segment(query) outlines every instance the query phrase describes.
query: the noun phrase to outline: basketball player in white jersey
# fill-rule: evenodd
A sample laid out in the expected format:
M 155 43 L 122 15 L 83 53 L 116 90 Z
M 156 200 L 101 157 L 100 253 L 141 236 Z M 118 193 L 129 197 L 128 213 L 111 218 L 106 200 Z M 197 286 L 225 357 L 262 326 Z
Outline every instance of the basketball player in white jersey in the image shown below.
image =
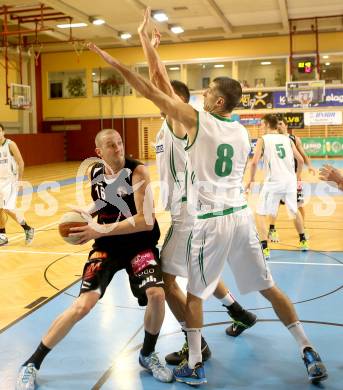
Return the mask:
M 165 94 L 150 82 L 92 43 L 88 47 L 121 73 L 124 78 L 142 95 L 154 103 L 173 120 L 180 122 L 184 125 L 188 136 L 187 152 L 191 166 L 190 171 L 193 178 L 192 191 L 197 201 L 197 212 L 190 238 L 190 243 L 187 260 L 189 265 L 186 312 L 186 328 L 189 347 L 189 358 L 174 370 L 175 380 L 193 385 L 199 385 L 207 382 L 201 354 L 201 329 L 203 325 L 202 300 L 206 299 L 214 292 L 227 259 L 241 293 L 259 291 L 272 305 L 276 314 L 294 337 L 298 344 L 311 381 L 318 382 L 327 378 L 326 368 L 306 335 L 293 306 L 289 299 L 275 284 L 265 261 L 257 235 L 252 214 L 247 205 L 242 186 L 243 176 L 250 151 L 249 137 L 245 128 L 237 122 L 230 120 L 231 112 L 241 100 L 242 90 L 239 82 L 227 77 L 220 77 L 213 80 L 204 94 L 204 104 L 205 112 L 199 112 L 189 105 Z
M 161 183 L 162 198 L 165 209 L 170 211 L 172 222 L 165 239 L 161 253 L 163 276 L 166 288 L 166 299 L 170 308 L 184 332 L 185 321 L 186 297 L 176 281 L 176 276 L 181 276 L 187 278 L 187 265 L 186 260 L 188 240 L 193 224 L 193 218 L 187 211 L 186 177 L 187 168 L 185 147 L 187 146 L 187 134 L 182 125 L 167 117 L 164 121 L 161 128 L 156 137 L 156 160 Z M 184 83 L 176 80 L 170 81 L 165 66 L 161 61 L 156 49 L 159 45 L 160 35 L 156 28 L 153 33 L 153 37 L 150 42 L 148 31 L 150 20 L 150 8 L 146 8 L 143 23 L 139 26 L 138 31 L 142 45 L 149 67 L 150 78 L 154 84 L 167 94 L 188 103 L 190 96 L 188 88 Z M 221 280 L 213 294 L 219 299 L 235 322 L 225 331 L 229 335 L 235 337 L 256 323 L 256 315 L 245 310 L 234 299 L 223 282 Z M 167 363 L 177 365 L 189 356 L 187 340 L 182 349 L 166 356 Z M 212 355 L 206 342 L 202 338 L 202 355 L 204 361 Z M 182 134 L 182 138 L 174 133 L 174 126 Z
M 274 115 L 268 114 L 263 117 L 261 124 L 262 128 L 265 133 L 257 142 L 253 158 L 251 162 L 250 179 L 247 185 L 248 190 L 254 181 L 258 163 L 263 155 L 265 176 L 263 185 L 256 210 L 256 217 L 263 251 L 266 259 L 270 258 L 270 251 L 268 244 L 267 218 L 271 216 L 276 217 L 281 199 L 285 202 L 288 211 L 294 222 L 295 227 L 299 235 L 299 248 L 304 251 L 308 250 L 308 243 L 305 236 L 302 216 L 298 210 L 297 201 L 297 181 L 301 181 L 301 173 L 304 161 L 294 144 L 287 135 L 281 134 L 277 130 L 278 122 L 278 118 Z M 297 172 L 295 173 L 294 159 L 297 159 Z
M 0 123 L 0 246 L 8 244 L 5 225 L 6 223 L 6 215 L 10 216 L 13 219 L 24 229 L 25 237 L 25 243 L 29 245 L 32 241 L 34 236 L 34 229 L 28 225 L 23 217 L 16 209 L 16 203 L 18 188 L 18 181 L 21 182 L 24 169 L 24 162 L 18 147 L 15 142 L 5 138 L 5 131 L 4 126 Z
M 303 149 L 302 144 L 300 138 L 295 135 L 288 133 L 288 123 L 286 118 L 282 117 L 278 122 L 277 130 L 281 134 L 288 136 L 294 144 L 303 159 L 305 164 L 308 168 L 308 171 L 314 175 L 316 174 L 315 169 L 312 164 L 310 158 Z M 305 230 L 305 217 L 304 196 L 302 182 L 298 180 L 297 193 L 297 203 L 298 209 L 301 215 L 303 220 L 304 228 Z M 279 242 L 279 238 L 278 233 L 276 229 L 276 216 L 270 216 L 269 223 L 270 223 L 269 228 L 268 237 L 271 242 Z M 295 172 L 297 172 L 297 160 L 294 160 L 295 166 Z M 282 201 L 281 204 L 285 202 Z

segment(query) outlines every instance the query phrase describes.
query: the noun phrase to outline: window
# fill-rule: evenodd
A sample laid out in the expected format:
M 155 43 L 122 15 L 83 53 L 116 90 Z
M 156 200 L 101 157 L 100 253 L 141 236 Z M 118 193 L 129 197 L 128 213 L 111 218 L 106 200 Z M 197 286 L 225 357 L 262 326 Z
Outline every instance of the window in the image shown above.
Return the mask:
M 166 65 L 166 67 L 169 79 L 172 80 L 177 80 L 182 81 L 181 78 L 181 65 L 177 64 L 172 64 L 174 65 Z M 149 70 L 147 66 L 139 66 L 137 70 L 138 70 L 138 73 L 144 77 L 144 78 L 149 79 Z
M 204 63 L 190 64 L 186 65 L 187 67 L 187 84 L 190 90 L 202 90 L 207 88 L 209 84 L 214 78 L 222 76 L 231 77 L 232 75 L 232 62 L 217 61 L 217 62 Z
M 80 70 L 78 71 L 50 72 L 48 73 L 49 91 L 49 99 L 66 98 L 71 98 L 86 97 L 86 70 Z
M 339 84 L 343 83 L 343 54 L 341 55 L 322 55 L 320 58 L 320 79 L 326 81 L 326 84 Z
M 238 61 L 238 78 L 243 88 L 254 88 L 277 87 L 284 87 L 286 82 L 286 58 L 271 59 L 249 60 Z
M 132 88 L 127 84 L 126 84 L 124 79 L 115 69 L 111 68 L 102 68 L 98 68 L 92 69 L 92 92 L 93 96 L 119 96 L 132 95 Z

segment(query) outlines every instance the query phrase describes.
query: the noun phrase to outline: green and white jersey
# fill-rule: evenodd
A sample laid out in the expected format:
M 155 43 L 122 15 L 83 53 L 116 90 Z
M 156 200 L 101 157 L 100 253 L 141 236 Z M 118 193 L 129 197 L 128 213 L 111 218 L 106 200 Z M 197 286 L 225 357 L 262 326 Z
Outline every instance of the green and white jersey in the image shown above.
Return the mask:
M 198 112 L 198 124 L 197 133 L 194 142 L 186 147 L 188 154 L 190 166 L 188 170 L 191 180 L 188 181 L 189 187 L 189 191 L 187 196 L 191 196 L 190 202 L 196 206 L 196 213 L 199 217 L 222 215 L 236 211 L 236 208 L 246 207 L 246 201 L 242 184 L 244 173 L 251 148 L 247 130 L 238 122 L 230 119 L 206 112 Z
M 278 134 L 267 134 L 262 137 L 264 144 L 264 150 L 263 154 L 265 177 L 264 183 L 284 183 L 296 180 L 294 161 L 294 156 L 291 144 L 291 141 L 288 135 Z
M 165 119 L 156 137 L 156 161 L 161 183 L 161 196 L 164 208 L 167 210 L 179 210 L 180 203 L 184 200 L 186 195 L 185 182 L 185 174 L 186 160 L 187 156 L 185 150 L 187 143 L 186 138 L 182 139 L 176 136 Z
M 10 146 L 11 140 L 7 139 L 6 138 L 4 142 L 0 147 L 0 179 L 5 179 L 12 178 L 16 177 L 17 173 L 17 165 L 12 155 L 10 150 Z

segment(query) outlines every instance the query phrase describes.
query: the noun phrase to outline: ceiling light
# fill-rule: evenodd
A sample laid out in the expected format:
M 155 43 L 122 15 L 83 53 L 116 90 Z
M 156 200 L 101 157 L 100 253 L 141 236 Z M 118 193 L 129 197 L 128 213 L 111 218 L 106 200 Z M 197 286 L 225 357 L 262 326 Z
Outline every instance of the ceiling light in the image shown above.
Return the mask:
M 174 71 L 178 70 L 181 68 L 177 66 L 173 66 L 175 67 L 169 67 L 169 70 Z
M 323 59 L 328 59 L 329 57 L 329 55 L 323 55 Z
M 85 23 L 69 23 L 71 24 L 67 23 L 69 24 L 58 24 L 57 27 L 62 29 L 67 28 L 74 28 L 85 27 L 88 25 Z
M 259 64 L 264 65 L 271 65 L 271 62 L 269 61 L 263 61 Z
M 92 72 L 92 75 L 95 76 L 97 74 L 94 72 Z
M 152 12 L 152 14 L 153 18 L 159 22 L 164 22 L 168 20 L 168 17 L 164 12 L 160 11 L 154 11 L 156 12 Z
M 215 64 L 214 67 L 217 68 L 224 68 L 224 64 Z
M 325 64 L 326 66 L 330 66 L 331 63 L 330 62 L 326 62 Z
M 184 29 L 180 26 L 173 26 L 169 29 L 175 34 L 179 34 L 184 32 Z
M 132 37 L 133 36 L 129 33 L 125 32 L 126 33 L 121 33 L 120 36 L 121 39 L 126 40 Z
M 105 20 L 98 18 L 96 18 L 92 20 L 92 24 L 95 25 L 100 26 L 98 25 L 103 25 L 105 22 Z

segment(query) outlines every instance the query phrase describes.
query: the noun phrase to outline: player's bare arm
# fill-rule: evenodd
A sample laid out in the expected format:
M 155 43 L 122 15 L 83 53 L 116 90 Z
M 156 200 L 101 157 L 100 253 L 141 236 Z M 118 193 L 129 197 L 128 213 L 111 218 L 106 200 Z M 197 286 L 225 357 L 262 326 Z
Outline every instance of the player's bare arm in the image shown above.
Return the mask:
M 293 142 L 290 142 L 291 146 L 293 151 L 294 157 L 297 161 L 297 173 L 296 171 L 298 181 L 301 181 L 301 175 L 304 164 L 304 160 L 299 152 Z
M 69 236 L 79 237 L 79 244 L 84 244 L 90 240 L 106 236 L 131 234 L 143 231 L 152 230 L 155 221 L 153 197 L 150 185 L 150 179 L 146 166 L 140 165 L 135 170 L 132 176 L 132 187 L 135 189 L 134 196 L 135 205 L 137 213 L 131 217 L 119 222 L 104 225 L 93 222 L 87 225 L 79 227 L 71 228 Z
M 93 43 L 89 43 L 88 48 L 99 55 L 110 65 L 119 71 L 122 75 L 130 84 L 135 89 L 146 98 L 150 100 L 163 112 L 171 118 L 182 123 L 186 128 L 190 144 L 194 141 L 196 135 L 197 123 L 197 111 L 188 104 L 176 101 L 155 87 L 152 83 L 141 76 L 137 73 L 132 71 L 126 66 L 103 50 L 99 48 Z
M 160 34 L 156 27 L 154 28 L 152 40 L 149 39 L 148 28 L 151 21 L 151 9 L 148 7 L 145 12 L 143 21 L 139 27 L 138 31 L 145 56 L 148 63 L 150 79 L 154 85 L 166 94 L 174 99 L 180 101 L 179 96 L 174 91 L 170 82 L 168 74 L 165 66 L 161 60 L 157 51 L 156 48 L 159 44 L 160 38 Z M 178 137 L 183 138 L 187 133 L 183 126 L 168 116 L 167 120 L 173 129 L 173 131 Z
M 24 162 L 21 154 L 18 147 L 15 142 L 12 141 L 9 145 L 9 148 L 12 155 L 18 167 L 18 177 L 19 181 L 21 181 L 23 176 L 24 168 Z
M 295 136 L 296 146 L 297 149 L 301 155 L 303 159 L 305 164 L 307 165 L 309 172 L 313 174 L 314 176 L 316 173 L 316 171 L 314 167 L 313 167 L 310 159 L 303 148 L 301 141 L 299 137 Z
M 249 191 L 252 184 L 254 182 L 257 169 L 258 163 L 261 158 L 263 153 L 264 143 L 262 138 L 259 138 L 257 142 L 254 152 L 254 155 L 251 161 L 250 170 L 250 177 L 246 186 L 246 191 L 248 192 Z
M 148 7 L 145 12 L 143 21 L 138 28 L 138 32 L 144 53 L 146 58 L 148 62 L 150 79 L 156 87 L 160 89 L 169 96 L 175 97 L 175 94 L 171 85 L 169 79 L 166 69 L 159 56 L 157 52 L 155 47 L 159 46 L 160 35 L 157 29 L 154 29 L 153 33 L 152 42 L 149 38 L 148 31 L 151 19 L 151 11 L 149 7 Z

